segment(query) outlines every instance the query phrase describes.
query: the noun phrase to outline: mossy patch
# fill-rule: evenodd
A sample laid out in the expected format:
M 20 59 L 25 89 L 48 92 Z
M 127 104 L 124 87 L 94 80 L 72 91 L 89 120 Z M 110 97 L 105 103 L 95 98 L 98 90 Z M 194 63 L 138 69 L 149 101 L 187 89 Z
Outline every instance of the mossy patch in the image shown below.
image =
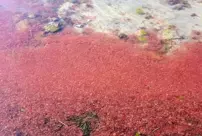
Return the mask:
M 145 14 L 142 8 L 141 7 L 136 9 L 136 14 L 140 15 L 144 15 Z
M 137 34 L 137 37 L 138 41 L 143 42 L 143 43 L 147 42 L 148 38 L 147 35 L 148 37 L 148 32 L 144 29 L 140 29 Z
M 45 32 L 49 33 L 48 32 L 54 33 L 60 31 L 62 28 L 60 24 L 61 23 L 55 22 L 51 22 L 47 24 L 44 26 L 44 27 Z

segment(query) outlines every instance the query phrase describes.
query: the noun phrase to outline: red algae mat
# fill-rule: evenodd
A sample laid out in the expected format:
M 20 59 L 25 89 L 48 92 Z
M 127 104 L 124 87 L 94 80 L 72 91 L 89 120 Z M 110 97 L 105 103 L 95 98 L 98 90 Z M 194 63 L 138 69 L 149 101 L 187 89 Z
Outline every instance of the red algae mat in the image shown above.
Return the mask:
M 10 135 L 23 136 L 82 136 L 82 132 L 80 128 L 75 125 L 69 125 L 66 118 L 73 115 L 80 115 L 87 112 L 95 112 L 99 118 L 90 135 L 95 136 L 131 136 L 135 135 L 164 136 L 202 136 L 202 44 L 190 44 L 185 46 L 187 50 L 179 51 L 171 56 L 160 58 L 148 52 L 142 51 L 136 48 L 130 43 L 107 37 L 101 34 L 87 35 L 82 36 L 70 34 L 60 36 L 53 36 L 45 39 L 43 42 L 45 46 L 34 48 L 18 48 L 2 50 L 0 52 L 0 136 L 12 136 Z

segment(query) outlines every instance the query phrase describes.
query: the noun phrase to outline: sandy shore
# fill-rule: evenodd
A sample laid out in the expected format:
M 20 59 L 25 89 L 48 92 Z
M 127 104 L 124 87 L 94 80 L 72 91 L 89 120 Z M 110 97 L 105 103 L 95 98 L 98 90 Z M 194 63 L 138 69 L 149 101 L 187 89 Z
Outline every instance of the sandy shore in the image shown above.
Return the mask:
M 189 36 L 192 30 L 202 30 L 202 7 L 201 9 L 202 4 L 196 1 L 188 1 L 190 7 L 185 8 L 181 10 L 173 9 L 176 7 L 170 5 L 165 1 L 155 0 L 151 1 L 147 0 L 128 0 L 124 1 L 118 0 L 104 0 L 100 1 L 94 0 L 93 1 L 95 8 L 97 20 L 92 23 L 96 31 L 107 32 L 114 29 L 119 29 L 120 32 L 129 33 L 133 33 L 141 27 L 161 29 L 166 29 L 169 25 L 173 25 L 177 27 L 178 34 L 180 35 Z M 142 16 L 136 13 L 138 8 L 141 8 L 144 13 Z M 192 15 L 195 12 L 196 16 Z M 147 18 L 151 15 L 150 19 Z
M 193 31 L 202 31 L 202 5 L 201 1 L 189 0 L 191 1 L 182 1 L 177 3 L 173 3 L 168 0 L 156 0 L 152 1 L 146 0 L 101 0 L 103 1 L 97 0 L 92 0 L 92 7 L 89 9 L 85 7 L 85 3 L 81 5 L 72 18 L 78 19 L 80 22 L 89 24 L 87 26 L 94 29 L 95 31 L 100 32 L 117 34 L 119 33 L 132 34 L 136 34 L 139 29 L 144 28 L 149 30 L 153 30 L 153 29 L 157 31 L 159 36 L 164 39 L 169 39 L 183 37 L 185 39 L 180 41 L 187 41 L 192 39 Z M 73 4 L 68 1 L 61 6 L 59 14 L 67 12 Z M 86 19 L 80 18 L 83 16 L 91 18 L 90 21 Z M 175 28 L 171 30 L 170 27 Z M 166 30 L 170 29 L 169 31 Z

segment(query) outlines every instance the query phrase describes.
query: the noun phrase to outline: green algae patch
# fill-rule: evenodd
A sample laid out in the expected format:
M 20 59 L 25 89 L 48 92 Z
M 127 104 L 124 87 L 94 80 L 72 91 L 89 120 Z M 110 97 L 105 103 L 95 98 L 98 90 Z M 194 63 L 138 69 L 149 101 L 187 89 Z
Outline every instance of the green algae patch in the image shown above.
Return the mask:
M 145 14 L 142 8 L 137 8 L 136 10 L 136 14 L 140 15 L 144 15 Z

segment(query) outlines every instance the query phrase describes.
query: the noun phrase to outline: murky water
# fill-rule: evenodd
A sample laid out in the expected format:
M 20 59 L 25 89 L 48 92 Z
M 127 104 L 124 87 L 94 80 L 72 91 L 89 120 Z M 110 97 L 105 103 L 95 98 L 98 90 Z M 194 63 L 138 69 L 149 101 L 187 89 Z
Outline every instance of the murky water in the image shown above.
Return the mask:
M 29 8 L 23 7 L 20 2 L 19 0 L 19 2 L 14 0 L 7 1 L 5 0 L 1 0 L 0 5 L 1 5 L 1 9 L 3 10 L 7 10 L 13 12 L 25 12 L 29 11 Z

